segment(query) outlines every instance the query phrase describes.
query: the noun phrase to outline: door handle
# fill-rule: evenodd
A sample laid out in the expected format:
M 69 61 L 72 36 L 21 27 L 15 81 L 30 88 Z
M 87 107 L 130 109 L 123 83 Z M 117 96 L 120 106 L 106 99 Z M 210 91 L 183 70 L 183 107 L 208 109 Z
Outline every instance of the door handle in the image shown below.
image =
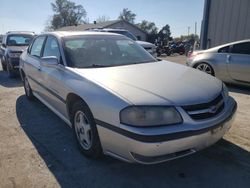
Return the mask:
M 38 71 L 41 71 L 41 66 L 40 65 L 37 67 Z
M 227 55 L 227 59 L 226 62 L 229 63 L 230 63 L 230 60 L 231 56 L 229 55 Z

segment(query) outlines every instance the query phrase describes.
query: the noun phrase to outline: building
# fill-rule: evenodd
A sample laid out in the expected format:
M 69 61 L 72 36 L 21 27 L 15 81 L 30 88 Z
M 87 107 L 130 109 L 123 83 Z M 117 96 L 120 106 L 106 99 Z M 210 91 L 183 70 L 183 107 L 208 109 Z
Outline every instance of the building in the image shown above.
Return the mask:
M 201 32 L 201 49 L 205 49 L 216 46 L 222 44 L 239 40 L 250 39 L 250 0 L 205 0 L 204 11 Z
M 121 29 L 125 29 L 129 31 L 135 36 L 136 36 L 138 40 L 146 41 L 147 37 L 147 36 L 146 32 L 142 30 L 138 27 L 135 25 L 123 20 L 115 20 L 111 21 L 108 21 L 100 23 L 86 24 L 85 24 L 74 26 L 63 27 L 57 30 L 62 31 L 83 31 L 87 29 L 104 28 Z

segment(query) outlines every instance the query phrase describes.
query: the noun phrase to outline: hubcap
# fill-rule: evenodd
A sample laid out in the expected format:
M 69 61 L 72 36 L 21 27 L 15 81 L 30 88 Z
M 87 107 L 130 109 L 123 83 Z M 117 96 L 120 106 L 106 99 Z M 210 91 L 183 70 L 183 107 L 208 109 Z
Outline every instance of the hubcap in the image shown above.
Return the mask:
M 199 64 L 197 67 L 197 69 L 208 74 L 212 75 L 212 70 L 210 66 L 206 64 Z
M 77 111 L 75 115 L 74 122 L 75 129 L 77 137 L 78 140 L 80 144 L 83 148 L 87 150 L 92 146 L 92 142 L 91 127 L 89 123 L 89 121 L 86 116 L 82 111 Z

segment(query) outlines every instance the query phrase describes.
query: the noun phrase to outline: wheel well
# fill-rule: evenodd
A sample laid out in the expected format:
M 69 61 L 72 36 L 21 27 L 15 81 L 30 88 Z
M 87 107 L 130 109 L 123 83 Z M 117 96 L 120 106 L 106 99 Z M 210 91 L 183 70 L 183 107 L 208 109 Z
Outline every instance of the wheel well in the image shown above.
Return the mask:
M 210 66 L 212 70 L 212 75 L 215 76 L 215 72 L 213 67 L 210 63 L 204 62 L 201 62 L 197 63 L 192 67 L 197 68 L 197 66 L 203 63 L 204 64 L 206 64 Z
M 66 99 L 66 100 L 67 109 L 68 115 L 69 116 L 71 123 L 73 119 L 73 107 L 72 109 L 74 102 L 75 104 L 75 102 L 80 100 L 81 101 L 87 106 L 88 106 L 86 102 L 79 96 L 73 93 L 69 93 Z

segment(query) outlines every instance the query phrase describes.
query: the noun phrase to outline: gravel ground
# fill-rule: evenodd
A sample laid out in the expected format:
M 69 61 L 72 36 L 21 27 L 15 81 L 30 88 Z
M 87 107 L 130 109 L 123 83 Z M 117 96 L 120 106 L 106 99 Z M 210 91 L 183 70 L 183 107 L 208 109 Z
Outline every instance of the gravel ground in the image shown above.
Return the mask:
M 244 187 L 248 188 L 250 184 L 250 93 L 250 89 L 234 87 L 230 87 L 230 94 L 235 98 L 238 103 L 238 114 L 231 130 L 223 139 L 213 146 L 190 156 L 160 164 L 147 166 L 141 165 L 129 164 L 107 157 L 97 160 L 91 160 L 84 157 L 78 150 L 75 143 L 71 129 L 50 110 L 37 100 L 30 102 L 25 98 L 23 88 L 20 79 L 8 79 L 6 73 L 0 70 L 0 188 L 19 187 L 131 187 L 205 187 Z M 185 56 L 166 57 L 167 60 L 181 63 L 185 62 Z

